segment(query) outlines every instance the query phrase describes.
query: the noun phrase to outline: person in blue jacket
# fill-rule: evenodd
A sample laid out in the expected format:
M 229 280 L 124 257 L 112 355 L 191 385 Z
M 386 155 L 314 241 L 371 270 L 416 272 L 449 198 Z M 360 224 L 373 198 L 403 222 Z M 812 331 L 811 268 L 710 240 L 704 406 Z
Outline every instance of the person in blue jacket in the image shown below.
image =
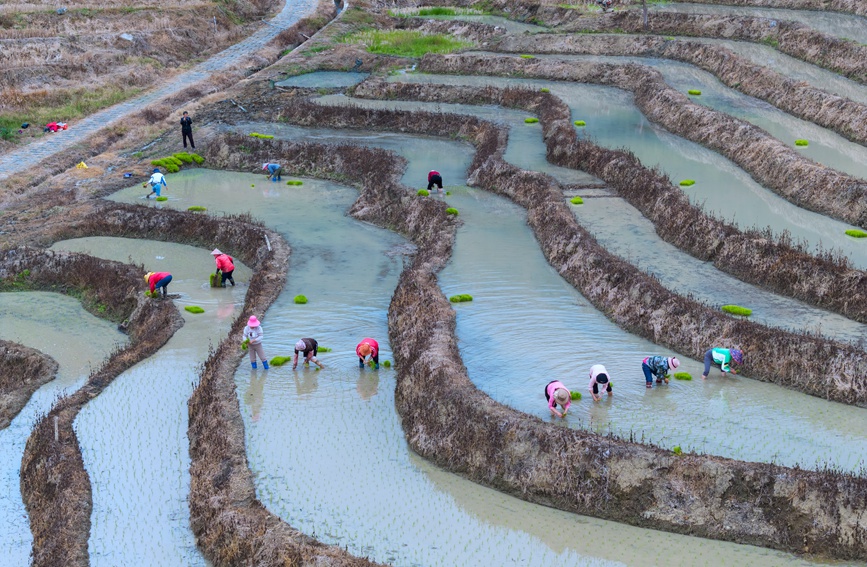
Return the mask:
M 262 169 L 267 172 L 267 180 L 278 181 L 282 181 L 282 168 L 279 164 L 273 163 L 264 163 Z
M 680 363 L 676 357 L 653 356 L 644 358 L 642 364 L 642 368 L 646 381 L 646 388 L 651 389 L 654 376 L 658 384 L 663 382 L 668 385 L 669 381 L 668 376 L 670 372 L 678 367 Z

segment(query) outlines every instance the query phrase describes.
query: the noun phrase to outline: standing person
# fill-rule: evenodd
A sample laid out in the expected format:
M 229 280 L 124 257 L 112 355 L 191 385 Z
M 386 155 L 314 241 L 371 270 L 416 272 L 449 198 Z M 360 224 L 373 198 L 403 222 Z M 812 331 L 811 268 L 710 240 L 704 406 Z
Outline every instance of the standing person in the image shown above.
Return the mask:
M 658 384 L 663 382 L 669 384 L 668 371 L 676 369 L 679 365 L 679 360 L 675 357 L 651 356 L 644 359 L 642 363 L 642 368 L 646 381 L 646 388 L 651 389 L 654 375 Z
M 145 197 L 148 198 L 155 193 L 158 198 L 161 194 L 161 187 L 167 187 L 167 183 L 163 174 L 159 170 L 158 168 L 155 168 L 151 177 L 148 183 L 152 186 L 152 191 Z
M 556 415 L 561 418 L 565 416 L 571 404 L 571 392 L 560 382 L 555 380 L 548 383 L 545 388 L 545 395 L 548 402 L 548 407 L 552 414 Z M 556 408 L 557 403 L 562 407 L 562 413 L 558 412 Z
M 195 146 L 192 134 L 192 121 L 189 116 L 187 111 L 184 111 L 180 122 L 182 130 L 183 145 L 185 149 L 187 146 L 187 140 L 188 138 L 192 149 L 195 149 Z
M 234 266 L 232 257 L 215 248 L 211 253 L 215 258 L 216 268 L 215 275 L 221 274 L 221 287 L 226 287 L 225 284 L 227 280 L 235 287 L 235 283 L 233 277 Z
M 609 396 L 613 396 L 612 385 L 608 373 L 604 366 L 600 364 L 591 366 L 590 373 L 590 378 L 589 389 L 592 395 L 593 399 L 597 402 L 601 400 L 600 388 L 605 390 Z
M 374 363 L 374 368 L 379 370 L 379 351 L 378 342 L 371 338 L 365 338 L 356 346 L 356 353 L 359 358 L 359 367 L 364 369 L 365 360 L 369 355 Z
M 735 349 L 729 349 L 716 347 L 709 350 L 705 353 L 704 360 L 705 367 L 702 376 L 702 380 L 708 377 L 711 365 L 718 366 L 723 374 L 730 372 L 737 375 L 737 370 L 731 367 L 732 362 L 738 365 L 743 364 L 743 354 L 741 350 Z
M 279 164 L 273 163 L 264 163 L 262 169 L 267 172 L 267 179 L 274 181 L 282 181 L 282 168 Z
M 167 294 L 167 286 L 172 280 L 172 275 L 167 272 L 149 272 L 144 275 L 144 279 L 149 286 L 150 293 L 154 293 L 157 289 L 161 289 L 162 298 L 166 298 Z
M 269 370 L 269 365 L 264 353 L 262 342 L 264 335 L 260 322 L 255 316 L 251 316 L 248 320 L 248 325 L 244 328 L 243 335 L 244 339 L 249 339 L 248 350 L 252 369 L 257 369 L 257 363 L 256 359 L 257 355 L 261 361 L 265 370 Z
M 440 192 L 443 193 L 443 183 L 442 178 L 439 172 L 435 170 L 431 170 L 428 175 L 428 183 L 427 190 L 430 191 L 434 185 L 437 185 Z
M 302 338 L 295 344 L 293 366 L 293 370 L 295 370 L 299 361 L 299 352 L 303 354 L 305 365 L 312 361 L 320 368 L 324 368 L 324 365 L 317 359 L 318 349 L 318 343 L 315 339 L 309 338 Z

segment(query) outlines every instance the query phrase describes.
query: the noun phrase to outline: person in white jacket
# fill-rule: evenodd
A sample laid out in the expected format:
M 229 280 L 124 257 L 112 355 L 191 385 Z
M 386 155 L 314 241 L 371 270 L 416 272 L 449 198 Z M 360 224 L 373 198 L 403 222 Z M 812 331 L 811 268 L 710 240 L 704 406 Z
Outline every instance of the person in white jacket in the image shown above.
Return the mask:
M 602 399 L 601 392 L 603 390 L 607 392 L 608 396 L 612 396 L 613 394 L 611 381 L 606 369 L 603 365 L 599 364 L 591 366 L 590 373 L 590 378 L 589 389 L 595 402 Z
M 150 199 L 150 196 L 156 194 L 157 198 L 161 196 L 161 188 L 167 186 L 167 184 L 164 175 L 160 172 L 158 168 L 155 168 L 151 177 L 148 183 L 151 185 L 152 189 L 151 193 L 145 196 Z
M 264 335 L 260 322 L 255 316 L 251 316 L 248 321 L 248 325 L 244 328 L 243 335 L 244 339 L 249 339 L 248 348 L 252 369 L 257 369 L 257 355 L 261 361 L 265 370 L 270 368 L 261 343 Z

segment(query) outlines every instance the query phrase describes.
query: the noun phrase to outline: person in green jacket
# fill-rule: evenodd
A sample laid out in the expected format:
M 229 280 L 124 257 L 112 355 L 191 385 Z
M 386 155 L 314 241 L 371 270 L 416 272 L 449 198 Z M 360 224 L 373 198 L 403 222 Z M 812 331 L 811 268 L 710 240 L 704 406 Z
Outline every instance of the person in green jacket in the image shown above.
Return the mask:
M 702 375 L 702 379 L 706 379 L 709 373 L 711 365 L 718 366 L 723 374 L 730 372 L 737 375 L 737 370 L 731 367 L 732 363 L 739 365 L 743 364 L 743 351 L 736 349 L 729 349 L 716 347 L 709 350 L 705 353 L 704 360 L 705 367 Z

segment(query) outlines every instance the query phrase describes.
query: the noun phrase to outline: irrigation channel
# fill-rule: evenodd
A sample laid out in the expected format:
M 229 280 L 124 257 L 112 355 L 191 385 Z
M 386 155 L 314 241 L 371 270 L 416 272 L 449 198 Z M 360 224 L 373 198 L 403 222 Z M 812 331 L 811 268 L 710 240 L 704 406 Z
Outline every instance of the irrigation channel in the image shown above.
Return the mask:
M 333 351 L 320 355 L 326 369 L 280 367 L 252 370 L 245 358 L 235 377 L 245 425 L 248 454 L 261 502 L 292 525 L 324 541 L 347 546 L 353 553 L 400 565 L 487 564 L 495 554 L 515 563 L 602 564 L 613 561 L 629 564 L 656 564 L 668 557 L 672 545 L 692 545 L 682 536 L 652 532 L 557 512 L 510 498 L 433 468 L 408 451 L 394 407 L 393 370 L 358 369 L 353 347 L 364 335 L 378 337 L 383 348 L 382 361 L 389 359 L 385 312 L 409 245 L 399 237 L 344 216 L 357 193 L 331 182 L 305 179 L 300 187 L 271 182 L 250 174 L 192 170 L 172 176 L 167 207 L 206 206 L 210 214 L 249 212 L 286 237 L 293 249 L 287 288 L 264 316 L 266 355 L 289 355 L 297 338 L 311 335 Z M 575 354 L 597 352 L 603 342 L 613 345 L 617 377 L 639 352 L 654 352 L 653 346 L 621 332 L 591 307 L 546 264 L 518 208 L 500 198 L 463 186 L 471 151 L 465 144 L 397 134 L 335 130 L 306 130 L 281 124 L 238 125 L 241 131 L 265 132 L 285 139 L 369 145 L 395 150 L 410 160 L 404 182 L 418 187 L 433 163 L 445 177 L 451 195 L 444 198 L 459 209 L 466 222 L 459 233 L 454 260 L 442 277 L 445 293 L 479 291 L 473 304 L 459 306 L 458 331 L 465 361 L 480 387 L 497 399 L 545 418 L 541 389 L 545 375 L 575 375 L 586 362 Z M 857 410 L 781 390 L 745 379 L 704 384 L 673 385 L 646 404 L 643 385 L 637 380 L 642 398 L 630 400 L 628 380 L 622 379 L 622 402 L 652 412 L 661 423 L 678 404 L 718 403 L 721 413 L 730 395 L 754 398 L 755 403 L 812 409 L 824 423 L 824 412 L 836 412 L 827 421 L 854 420 Z M 797 561 L 789 556 L 745 546 L 703 541 L 700 554 L 679 559 L 684 564 Z M 509 329 L 502 329 L 504 312 L 520 334 L 546 321 L 551 339 L 543 359 L 523 360 Z M 509 155 L 525 156 L 526 166 L 546 165 L 537 129 L 532 138 L 515 137 Z M 621 545 L 607 546 L 594 535 L 602 530 L 615 530 L 624 537 Z M 123 202 L 140 202 L 140 189 L 134 186 L 111 197 Z M 502 374 L 500 384 L 488 383 L 495 372 L 482 368 L 490 363 Z M 593 181 L 589 176 L 563 169 L 574 180 Z M 307 295 L 309 303 L 297 306 L 292 300 L 297 293 Z M 568 421 L 575 426 L 590 424 L 590 415 Z M 527 389 L 527 395 L 508 399 L 508 391 Z M 609 403 L 598 408 L 602 412 L 613 411 Z M 521 262 L 520 276 L 513 267 Z
M 188 497 L 189 487 L 189 453 L 187 403 L 210 347 L 217 344 L 225 334 L 243 301 L 250 270 L 238 262 L 234 274 L 238 287 L 226 289 L 210 288 L 207 277 L 215 265 L 209 251 L 178 244 L 109 237 L 90 237 L 59 242 L 52 249 L 87 253 L 98 258 L 142 264 L 149 271 L 168 271 L 174 276 L 168 291 L 181 296 L 174 300 L 186 322 L 159 352 L 119 375 L 102 393 L 83 408 L 74 422 L 86 469 L 92 482 L 93 502 L 89 548 L 91 565 L 208 565 L 196 546 L 190 526 Z M 198 305 L 206 311 L 201 314 L 190 314 L 182 308 L 187 305 Z
M 126 344 L 126 336 L 117 330 L 115 324 L 95 316 L 85 310 L 77 299 L 57 293 L 41 292 L 0 292 L 0 338 L 28 346 L 54 358 L 60 364 L 56 379 L 44 385 L 34 393 L 25 407 L 0 434 L 0 490 L 4 496 L 0 501 L 0 554 L 4 565 L 27 565 L 32 546 L 32 537 L 25 508 L 21 498 L 19 472 L 25 445 L 35 421 L 49 410 L 56 399 L 80 387 L 91 371 L 96 369 L 114 348 Z

